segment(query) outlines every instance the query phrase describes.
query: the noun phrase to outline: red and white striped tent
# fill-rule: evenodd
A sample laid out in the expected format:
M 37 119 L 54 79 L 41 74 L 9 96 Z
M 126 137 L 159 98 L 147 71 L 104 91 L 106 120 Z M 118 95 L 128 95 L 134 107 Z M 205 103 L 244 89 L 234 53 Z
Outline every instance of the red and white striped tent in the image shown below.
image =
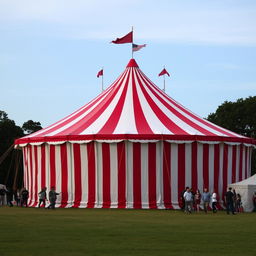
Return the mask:
M 48 187 L 55 186 L 58 192 L 62 192 L 57 201 L 57 206 L 63 207 L 128 208 L 156 208 L 160 209 L 171 208 L 176 209 L 180 207 L 179 197 L 181 191 L 187 186 L 202 190 L 205 186 L 211 191 L 215 188 L 222 199 L 228 184 L 242 180 L 250 176 L 251 164 L 251 153 L 255 141 L 237 134 L 215 125 L 199 117 L 171 98 L 155 85 L 139 68 L 135 60 L 131 59 L 125 70 L 113 84 L 93 100 L 72 114 L 50 126 L 28 136 L 16 140 L 15 145 L 23 149 L 24 163 L 24 183 L 30 192 L 29 205 L 34 207 L 38 202 L 38 193 L 42 187 Z

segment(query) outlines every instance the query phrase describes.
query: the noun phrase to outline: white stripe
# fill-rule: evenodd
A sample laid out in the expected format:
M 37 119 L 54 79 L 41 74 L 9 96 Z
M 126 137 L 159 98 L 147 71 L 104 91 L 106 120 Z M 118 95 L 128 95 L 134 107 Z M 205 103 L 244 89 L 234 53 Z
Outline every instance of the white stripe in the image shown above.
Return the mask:
M 223 208 L 222 194 L 223 184 L 223 158 L 224 144 L 220 144 L 219 147 L 220 158 L 218 159 L 220 159 L 219 162 L 220 160 L 219 167 L 219 188 L 218 186 L 219 193 L 220 203 Z M 224 188 L 224 191 L 226 191 L 226 188 Z
M 61 161 L 61 157 L 60 146 L 58 145 L 59 146 L 55 146 L 55 160 L 56 178 L 56 182 L 55 186 L 56 188 L 56 192 L 58 193 L 61 192 L 61 186 L 62 174 Z M 61 193 L 57 196 L 56 205 L 56 207 L 59 207 L 60 205 L 62 196 Z
M 148 144 L 142 143 L 144 144 L 140 144 L 141 146 L 141 202 L 142 208 L 149 208 L 149 203 L 148 199 L 149 195 L 148 191 L 149 187 L 148 180 Z
M 68 185 L 68 198 L 66 208 L 72 207 L 73 203 L 73 196 L 74 192 L 73 189 L 74 183 L 73 173 L 74 169 L 73 164 L 73 157 L 72 150 L 73 152 L 72 144 L 67 143 L 67 165 L 68 175 L 67 179 Z
M 235 182 L 238 182 L 239 180 L 239 164 L 240 160 L 239 162 L 240 150 L 240 146 L 236 145 L 238 146 L 235 146 L 237 150 L 236 153 L 236 178 Z
M 232 154 L 232 146 L 229 145 L 228 148 L 228 161 L 227 166 L 228 164 L 227 169 L 227 184 L 231 184 L 232 182 L 232 157 L 233 159 Z
M 179 194 L 178 187 L 178 145 L 176 144 L 171 144 L 171 186 L 171 200 L 174 209 L 179 209 L 178 198 L 178 192 Z
M 111 143 L 110 145 L 109 143 L 110 151 L 110 199 L 111 203 L 110 207 L 113 208 L 117 208 L 118 206 L 118 166 L 117 147 L 117 143 Z
M 125 133 L 137 134 L 138 132 L 136 126 L 134 112 L 133 94 L 132 89 L 132 80 L 130 77 L 129 81 L 125 99 L 121 114 L 119 120 L 113 133 L 114 134 L 127 134 Z M 127 81 L 128 77 L 128 75 L 126 78 Z M 129 124 L 129 126 L 126 125 Z
M 241 147 L 243 148 L 242 155 L 243 159 L 242 157 L 242 180 L 244 180 L 246 176 L 245 173 L 246 169 L 245 171 L 245 161 L 246 161 L 245 157 L 245 153 L 246 147 L 245 146 Z
M 103 202 L 103 168 L 102 148 L 102 143 L 96 143 L 96 159 L 97 163 L 96 174 L 96 197 L 95 208 L 102 208 Z
M 50 166 L 49 151 L 50 145 L 45 144 L 45 182 L 46 188 L 49 190 L 47 191 L 49 194 L 50 188 Z M 48 194 L 47 197 L 49 200 Z
M 126 190 L 127 195 L 126 196 L 127 200 L 126 204 L 126 208 L 133 208 L 133 143 L 126 141 L 127 154 L 126 167 L 127 165 L 126 174 L 126 186 L 127 192 Z
M 192 165 L 191 161 L 192 157 L 192 144 L 185 144 L 185 186 L 191 187 L 192 183 L 192 176 L 191 174 L 192 170 L 191 165 Z M 179 192 L 180 194 L 180 191 Z
M 37 147 L 37 151 L 38 167 L 38 190 L 37 188 L 38 194 L 42 189 L 41 185 L 42 179 L 42 172 L 41 163 L 42 159 L 41 146 L 39 146 Z
M 198 189 L 201 191 L 203 191 L 204 187 L 203 170 L 203 144 L 199 143 L 197 145 L 197 179 Z
M 87 144 L 81 144 L 80 146 L 81 164 L 81 180 L 82 178 L 81 185 L 82 193 L 81 198 L 81 202 L 79 208 L 86 208 L 88 203 L 88 185 L 89 187 L 88 180 L 88 161 L 87 148 Z
M 156 204 L 158 209 L 165 209 L 164 203 L 163 200 L 163 161 L 163 141 L 161 141 L 156 143 Z
M 36 189 L 35 184 L 36 175 L 35 175 L 36 173 L 35 168 L 36 170 L 35 161 L 35 146 L 32 146 L 31 150 L 32 154 L 32 175 L 31 179 L 32 183 L 31 189 L 32 187 L 31 192 L 31 197 L 32 195 L 31 199 L 32 197 L 31 204 L 33 205 L 35 202 L 35 196 L 36 198 L 35 189 Z

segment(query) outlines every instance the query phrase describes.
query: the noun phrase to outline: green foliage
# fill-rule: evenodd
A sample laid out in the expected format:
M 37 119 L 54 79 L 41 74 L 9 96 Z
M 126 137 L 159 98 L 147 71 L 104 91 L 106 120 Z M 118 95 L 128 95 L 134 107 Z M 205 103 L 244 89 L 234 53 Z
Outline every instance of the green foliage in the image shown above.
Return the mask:
M 239 99 L 235 102 L 226 101 L 221 105 L 217 109 L 215 113 L 212 113 L 206 118 L 210 121 L 225 128 L 242 135 L 253 138 L 256 138 L 256 96 L 250 97 L 243 99 Z
M 116 256 L 161 256 L 165 255 L 180 256 L 213 256 L 217 255 L 234 256 L 242 255 L 251 256 L 256 255 L 256 248 L 255 243 L 256 235 L 255 214 L 248 214 L 228 215 L 224 212 L 219 212 L 215 214 L 203 212 L 187 215 L 180 211 L 154 210 L 86 209 L 59 209 L 53 210 L 21 208 L 14 207 L 12 208 L 0 208 L 1 212 L 0 225 L 3 232 L 0 233 L 0 255 L 5 256 L 42 256 L 46 255 L 57 256 L 91 256 Z
M 235 102 L 226 101 L 221 105 L 217 109 L 215 113 L 208 115 L 207 119 L 212 122 L 227 129 L 242 135 L 245 136 L 256 139 L 256 96 L 252 96 L 254 97 L 249 97 L 244 99 L 240 98 Z M 252 156 L 252 173 L 256 173 L 256 154 L 254 149 Z
M 39 130 L 42 129 L 41 123 L 39 122 L 35 122 L 31 120 L 29 120 L 22 125 L 22 129 L 28 134 L 30 134 Z

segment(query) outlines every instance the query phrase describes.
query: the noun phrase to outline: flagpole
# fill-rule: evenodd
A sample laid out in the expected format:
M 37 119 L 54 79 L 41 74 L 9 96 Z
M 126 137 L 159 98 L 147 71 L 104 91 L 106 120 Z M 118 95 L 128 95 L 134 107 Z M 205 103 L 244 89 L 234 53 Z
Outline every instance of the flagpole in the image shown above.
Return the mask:
M 103 68 L 105 67 L 102 67 L 103 72 L 102 77 L 102 93 L 104 89 L 103 84 L 103 80 L 104 72 Z
M 133 25 L 132 28 L 132 43 L 131 47 L 132 55 L 132 60 L 133 58 Z

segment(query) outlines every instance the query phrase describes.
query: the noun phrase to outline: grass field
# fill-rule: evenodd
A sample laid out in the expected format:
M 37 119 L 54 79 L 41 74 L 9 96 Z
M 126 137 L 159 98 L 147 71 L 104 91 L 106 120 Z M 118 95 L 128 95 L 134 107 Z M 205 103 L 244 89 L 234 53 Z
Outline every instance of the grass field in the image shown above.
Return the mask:
M 66 256 L 91 255 L 99 256 L 108 255 L 162 255 L 228 255 L 232 256 L 239 255 L 256 255 L 256 214 L 239 214 L 234 216 L 219 212 L 215 215 L 211 213 L 206 215 L 203 213 L 188 215 L 178 211 L 156 210 L 129 210 L 107 209 L 61 209 L 51 210 L 41 209 L 9 208 L 5 207 L 0 209 L 0 256 L 27 256 L 34 255 L 38 256 L 45 255 L 53 256 L 58 255 Z

